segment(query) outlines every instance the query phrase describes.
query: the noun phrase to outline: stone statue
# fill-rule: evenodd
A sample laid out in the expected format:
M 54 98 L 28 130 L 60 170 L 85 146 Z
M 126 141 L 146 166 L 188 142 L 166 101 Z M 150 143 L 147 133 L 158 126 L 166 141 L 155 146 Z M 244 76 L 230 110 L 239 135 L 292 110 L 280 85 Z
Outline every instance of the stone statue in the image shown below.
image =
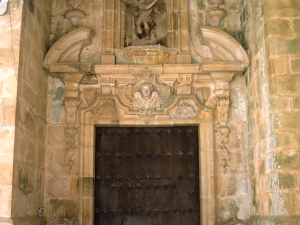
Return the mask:
M 157 91 L 155 91 L 152 84 L 148 82 L 144 82 L 146 83 L 142 83 L 139 90 L 135 93 L 135 97 L 138 101 L 141 106 L 141 109 L 143 109 L 147 110 L 155 107 L 155 104 L 158 99 L 159 96 Z
M 152 16 L 154 14 L 160 14 L 160 13 L 157 8 L 159 4 L 160 4 L 162 0 L 120 0 L 127 4 L 132 6 L 132 14 L 134 19 L 134 23 L 136 31 L 137 37 L 140 39 L 146 39 L 145 43 L 139 42 L 139 45 L 149 44 L 153 44 L 153 37 L 154 32 L 156 24 L 156 23 Z M 126 43 L 129 42 L 130 37 L 127 37 Z M 133 35 L 133 36 L 130 38 L 135 39 L 135 31 Z M 147 40 L 150 40 L 151 38 L 152 42 L 147 43 Z M 128 43 L 127 46 L 129 45 Z

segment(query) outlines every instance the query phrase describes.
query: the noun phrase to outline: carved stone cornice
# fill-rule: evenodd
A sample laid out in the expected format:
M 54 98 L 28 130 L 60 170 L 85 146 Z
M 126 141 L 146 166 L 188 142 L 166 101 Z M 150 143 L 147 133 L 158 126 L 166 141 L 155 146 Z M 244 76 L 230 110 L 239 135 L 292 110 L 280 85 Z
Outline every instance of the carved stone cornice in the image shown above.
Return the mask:
M 133 46 L 122 49 L 115 49 L 114 52 L 116 56 L 116 64 L 141 64 L 145 65 L 162 64 L 175 64 L 176 62 L 177 49 L 167 48 L 159 45 L 155 45 L 153 46 Z

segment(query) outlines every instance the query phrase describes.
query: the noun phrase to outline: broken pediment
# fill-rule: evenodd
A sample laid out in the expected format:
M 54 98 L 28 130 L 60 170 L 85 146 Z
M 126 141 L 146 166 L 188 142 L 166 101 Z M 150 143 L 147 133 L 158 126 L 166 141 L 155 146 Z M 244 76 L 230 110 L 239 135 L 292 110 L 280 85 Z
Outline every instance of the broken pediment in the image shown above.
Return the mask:
M 212 62 L 233 62 L 242 64 L 245 68 L 249 66 L 250 62 L 247 54 L 243 48 L 235 39 L 225 32 L 216 28 L 204 26 L 201 26 L 201 34 L 191 33 L 191 56 L 193 59 L 193 63 Z M 100 59 L 112 59 L 107 62 L 107 60 L 103 60 L 102 64 L 182 64 L 178 57 L 181 54 L 177 48 L 169 48 L 159 45 L 149 45 L 145 46 L 132 46 L 124 48 L 116 48 L 111 55 L 103 54 Z M 47 69 L 50 64 L 59 63 L 80 62 L 82 61 L 80 57 L 84 48 L 92 43 L 93 32 L 89 29 L 85 28 L 79 28 L 70 32 L 55 43 L 48 52 L 45 58 L 44 64 Z M 190 57 L 187 54 L 186 57 Z

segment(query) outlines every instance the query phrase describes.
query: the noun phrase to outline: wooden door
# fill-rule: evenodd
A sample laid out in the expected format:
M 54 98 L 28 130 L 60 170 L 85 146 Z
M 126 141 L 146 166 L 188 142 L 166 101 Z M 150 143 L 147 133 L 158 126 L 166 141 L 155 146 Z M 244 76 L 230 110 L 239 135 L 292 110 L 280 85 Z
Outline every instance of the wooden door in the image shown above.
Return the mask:
M 105 127 L 96 129 L 95 176 L 95 225 L 200 225 L 199 184 L 198 126 L 188 127 L 135 128 L 121 128 L 117 127 L 111 128 Z

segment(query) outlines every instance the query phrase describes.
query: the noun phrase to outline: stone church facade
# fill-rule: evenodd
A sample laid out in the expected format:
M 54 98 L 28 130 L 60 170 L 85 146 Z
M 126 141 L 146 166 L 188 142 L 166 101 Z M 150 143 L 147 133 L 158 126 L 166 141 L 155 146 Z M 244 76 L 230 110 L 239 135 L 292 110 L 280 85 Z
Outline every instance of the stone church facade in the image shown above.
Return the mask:
M 197 192 L 190 190 L 187 195 L 190 201 L 197 199 L 195 208 L 127 209 L 132 218 L 142 214 L 157 215 L 198 215 L 197 224 L 208 225 L 251 224 L 256 225 L 279 224 L 300 224 L 299 163 L 300 137 L 300 91 L 300 2 L 296 0 L 56 0 L 49 1 L 41 0 L 1 0 L 0 5 L 0 25 L 2 32 L 0 43 L 0 144 L 0 224 L 50 224 L 93 225 L 96 217 L 115 216 L 124 213 L 121 208 L 102 208 L 95 203 L 97 194 L 106 195 L 106 189 L 97 187 L 97 182 L 115 180 L 109 187 L 117 190 L 132 189 L 132 182 L 119 182 L 126 177 L 111 177 L 107 174 L 99 174 L 95 168 L 99 161 L 125 159 L 131 157 L 189 159 L 197 155 L 188 150 L 162 153 L 155 151 L 142 155 L 133 152 L 95 153 L 97 135 L 111 136 L 116 139 L 131 132 L 159 135 L 163 130 L 168 135 L 174 132 L 178 135 L 192 135 L 194 131 L 179 129 L 188 126 L 196 127 L 198 144 L 196 151 L 199 157 L 193 167 L 197 168 Z M 178 183 L 162 183 L 161 187 L 179 190 L 181 181 L 194 179 L 193 173 L 157 176 L 157 171 L 149 175 L 137 176 L 137 180 L 163 179 Z M 141 224 L 127 221 L 116 219 L 117 224 L 130 225 Z M 158 184 L 146 184 L 141 188 L 158 188 Z M 105 128 L 105 132 L 98 131 L 96 127 Z

